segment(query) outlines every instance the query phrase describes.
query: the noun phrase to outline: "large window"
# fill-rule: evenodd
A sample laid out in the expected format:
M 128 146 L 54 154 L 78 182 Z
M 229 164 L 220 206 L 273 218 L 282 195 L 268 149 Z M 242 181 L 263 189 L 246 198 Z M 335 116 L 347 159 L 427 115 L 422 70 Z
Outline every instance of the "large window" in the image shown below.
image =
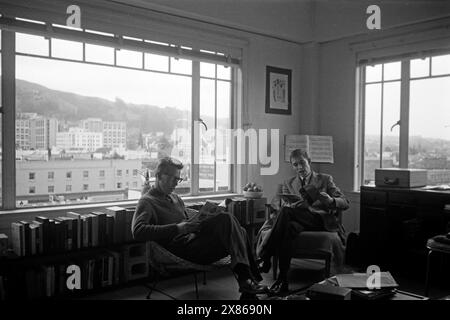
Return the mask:
M 428 169 L 428 185 L 450 184 L 450 54 L 441 55 L 407 59 L 365 66 L 361 67 L 364 111 L 363 152 L 362 156 L 363 166 L 361 184 L 374 184 L 374 168 L 395 167 Z
M 15 128 L 16 170 L 16 205 L 20 207 L 134 199 L 140 197 L 145 174 L 148 170 L 152 182 L 157 162 L 161 157 L 171 156 L 183 161 L 182 180 L 175 191 L 182 196 L 231 191 L 232 171 L 231 165 L 226 161 L 231 149 L 230 142 L 216 132 L 232 128 L 232 100 L 235 67 L 189 59 L 177 58 L 135 50 L 118 49 L 102 45 L 64 40 L 16 32 L 16 124 Z M 201 126 L 199 140 L 193 139 L 194 125 Z M 192 164 L 193 155 L 196 151 L 201 156 L 198 164 Z M 35 177 L 31 187 L 30 183 L 31 171 Z M 38 172 L 49 172 L 47 177 Z

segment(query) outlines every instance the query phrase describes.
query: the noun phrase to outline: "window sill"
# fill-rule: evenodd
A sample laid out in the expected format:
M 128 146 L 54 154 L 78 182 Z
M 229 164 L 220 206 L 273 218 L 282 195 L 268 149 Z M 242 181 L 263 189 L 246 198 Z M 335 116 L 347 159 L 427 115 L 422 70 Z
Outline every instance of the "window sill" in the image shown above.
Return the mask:
M 52 206 L 34 207 L 24 208 L 9 210 L 0 210 L 0 216 L 12 215 L 16 214 L 27 213 L 35 213 L 37 214 L 54 212 L 59 211 L 74 211 L 78 209 L 83 209 L 98 208 L 114 206 L 124 206 L 128 207 L 137 205 L 138 200 L 127 200 L 129 201 L 109 202 L 104 202 L 85 204 L 80 204 L 57 206 Z M 221 194 L 215 194 L 192 196 L 181 196 L 185 203 L 195 202 L 199 201 L 203 201 L 209 199 L 220 200 L 231 197 L 236 197 L 242 195 L 235 193 L 225 193 Z

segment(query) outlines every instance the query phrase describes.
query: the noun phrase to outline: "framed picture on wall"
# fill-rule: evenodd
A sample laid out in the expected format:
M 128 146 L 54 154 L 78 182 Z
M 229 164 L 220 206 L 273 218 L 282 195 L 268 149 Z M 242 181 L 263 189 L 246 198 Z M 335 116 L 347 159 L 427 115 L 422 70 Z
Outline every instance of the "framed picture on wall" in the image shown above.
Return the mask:
M 291 115 L 291 70 L 279 68 L 271 66 L 266 66 L 266 102 L 265 111 L 266 113 L 285 114 Z

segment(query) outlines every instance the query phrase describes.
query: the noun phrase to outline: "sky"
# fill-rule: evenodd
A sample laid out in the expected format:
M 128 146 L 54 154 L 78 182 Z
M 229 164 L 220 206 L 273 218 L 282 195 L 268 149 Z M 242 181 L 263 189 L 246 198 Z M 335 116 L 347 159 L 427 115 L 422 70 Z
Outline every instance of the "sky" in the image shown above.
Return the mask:
M 432 59 L 431 75 L 449 75 L 435 78 L 415 79 L 410 80 L 410 94 L 409 135 L 450 140 L 450 54 Z M 399 136 L 399 126 L 395 126 L 391 132 L 391 128 L 400 118 L 400 95 L 401 89 L 400 81 L 394 81 L 400 77 L 400 63 L 390 63 L 384 78 L 392 81 L 384 84 L 383 101 L 383 116 L 384 122 L 383 131 L 385 135 Z M 379 134 L 380 130 L 381 108 L 381 83 L 366 84 L 366 117 L 365 128 L 366 134 Z M 411 77 L 423 77 L 429 75 L 430 59 L 418 59 L 411 62 Z M 379 81 L 381 77 L 381 71 L 369 66 L 366 80 L 371 81 Z
M 86 96 L 98 97 L 114 101 L 117 97 L 128 103 L 155 105 L 161 107 L 173 107 L 183 110 L 191 110 L 192 99 L 191 94 L 191 76 L 177 75 L 120 68 L 24 56 L 17 55 L 16 78 L 36 83 L 52 89 L 75 93 Z M 17 34 L 16 43 L 18 52 L 48 55 L 48 40 L 40 37 L 21 34 Z M 52 55 L 56 57 L 64 57 L 74 59 L 82 59 L 82 48 L 81 43 L 59 40 L 52 40 Z M 200 105 L 202 115 L 214 116 L 215 90 L 213 80 L 201 79 Z M 217 112 L 219 117 L 228 117 L 230 102 L 230 82 L 217 81 Z M 113 49 L 105 47 L 86 45 L 86 60 L 100 62 L 113 62 Z M 117 54 L 117 61 L 119 65 L 142 67 L 142 57 L 139 53 L 127 50 L 120 50 Z M 145 67 L 160 71 L 167 71 L 169 63 L 168 57 L 146 54 L 146 60 Z M 191 74 L 191 60 L 170 58 L 171 71 L 187 75 Z M 202 76 L 214 76 L 214 64 L 201 63 L 200 70 Z M 223 79 L 230 79 L 230 68 L 218 66 L 216 74 Z

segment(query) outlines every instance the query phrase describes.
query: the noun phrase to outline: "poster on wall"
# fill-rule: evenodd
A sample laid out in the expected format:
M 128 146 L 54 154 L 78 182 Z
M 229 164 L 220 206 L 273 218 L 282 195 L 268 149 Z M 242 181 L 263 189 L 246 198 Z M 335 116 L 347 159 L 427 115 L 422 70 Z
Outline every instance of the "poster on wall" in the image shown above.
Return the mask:
M 284 114 L 291 115 L 291 70 L 274 67 L 270 66 L 266 66 L 266 105 L 265 112 L 267 113 Z

